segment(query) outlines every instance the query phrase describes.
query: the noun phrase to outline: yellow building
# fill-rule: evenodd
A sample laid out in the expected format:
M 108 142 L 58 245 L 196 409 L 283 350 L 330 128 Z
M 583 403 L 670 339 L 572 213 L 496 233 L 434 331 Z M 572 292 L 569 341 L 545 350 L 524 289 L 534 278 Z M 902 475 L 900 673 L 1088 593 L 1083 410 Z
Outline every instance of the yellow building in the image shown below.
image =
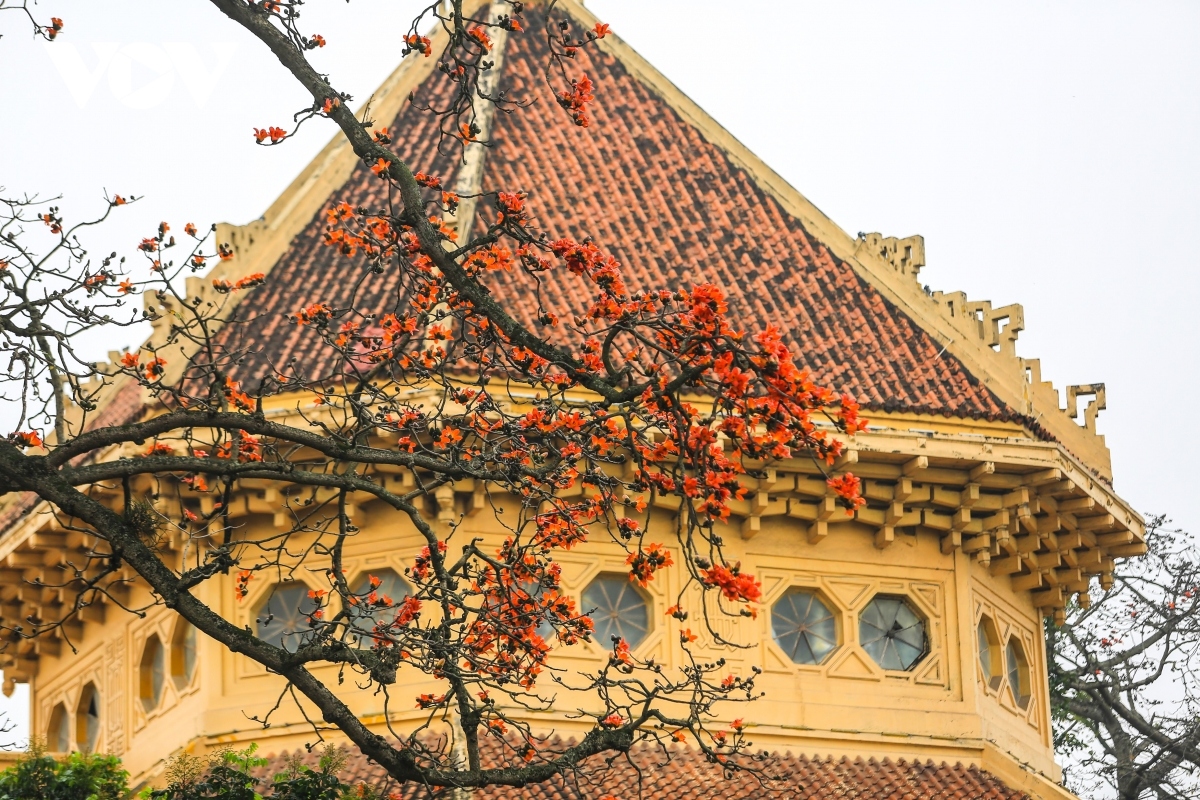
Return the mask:
M 917 276 L 925 260 L 922 237 L 850 236 L 740 144 L 625 44 L 611 35 L 578 61 L 599 87 L 595 121 L 586 131 L 567 125 L 546 97 L 523 111 L 484 121 L 494 149 L 471 151 L 465 166 L 437 152 L 431 120 L 404 102 L 440 91 L 433 59 L 406 59 L 371 99 L 376 120 L 391 120 L 396 149 L 412 164 L 469 189 L 530 189 L 540 226 L 557 233 L 594 237 L 617 254 L 633 284 L 670 287 L 708 280 L 727 289 L 738 323 L 754 329 L 772 321 L 786 331 L 799 359 L 823 381 L 858 397 L 872 426 L 851 439 L 841 465 L 863 478 L 867 505 L 847 518 L 812 465 L 802 460 L 779 463 L 740 502 L 724 536 L 733 556 L 764 582 L 764 612 L 757 619 L 717 620 L 718 634 L 750 647 L 723 653 L 737 670 L 761 665 L 766 699 L 740 710 L 758 747 L 835 758 L 892 760 L 820 778 L 868 792 L 875 773 L 931 782 L 912 762 L 972 765 L 1034 798 L 1066 798 L 1052 754 L 1043 623 L 1108 580 L 1115 559 L 1144 552 L 1142 519 L 1113 492 L 1109 451 L 1094 425 L 1105 398 L 1103 384 L 1067 387 L 1064 397 L 1041 377 L 1038 362 L 1015 354 L 1023 311 L 922 288 Z M 202 636 L 160 606 L 141 618 L 110 605 L 90 608 L 66 630 L 79 652 L 58 638 L 13 642 L 0 658 L 7 691 L 18 681 L 32 685 L 33 729 L 54 750 L 89 748 L 120 754 L 136 779 L 153 777 L 175 751 L 257 740 L 268 753 L 295 748 L 311 736 L 299 715 L 285 709 L 266 731 L 247 716 L 268 711 L 281 681 Z M 242 375 L 313 358 L 312 344 L 282 318 L 311 300 L 345 293 L 321 236 L 328 204 L 378 191 L 372 177 L 341 138 L 330 143 L 256 223 L 217 232 L 236 249 L 235 276 L 262 270 L 270 282 L 239 310 L 243 322 L 227 335 L 257 346 Z M 564 585 L 598 620 L 665 664 L 678 663 L 678 624 L 664 614 L 683 577 L 673 573 L 639 591 L 624 578 L 623 552 L 595 543 L 563 555 Z M 28 583 L 87 545 L 85 535 L 63 530 L 45 510 L 14 501 L 0 517 L 0 610 L 4 618 L 53 618 L 62 594 Z M 420 545 L 368 502 L 353 509 L 362 533 L 347 553 L 351 584 L 371 573 L 396 583 Z M 203 587 L 201 597 L 229 619 L 275 636 L 287 633 L 286 613 L 264 624 L 264 604 L 305 588 L 256 582 L 245 601 L 236 601 L 231 579 Z M 544 44 L 535 36 L 510 35 L 498 54 L 501 83 L 521 96 L 538 95 Z M 443 521 L 465 514 L 467 534 L 500 534 L 492 513 L 477 513 L 475 487 L 460 485 L 437 495 Z M 108 390 L 108 422 L 154 412 L 150 400 L 130 383 Z M 245 491 L 233 508 L 244 525 L 269 529 L 279 508 L 265 492 Z M 383 726 L 382 700 L 347 683 L 339 689 L 360 716 Z M 555 657 L 583 669 L 605 656 L 589 644 Z M 533 716 L 538 729 L 574 732 L 565 711 Z M 581 5 L 565 0 L 558 7 L 586 29 L 595 22 Z M 549 291 L 561 307 L 575 302 L 569 285 L 550 282 Z M 965 767 L 945 768 L 968 788 L 985 779 Z M 149 603 L 149 593 L 135 586 L 127 598 L 132 607 Z M 403 708 L 390 714 L 400 727 L 417 713 Z M 476 209 L 464 203 L 457 224 L 470 225 Z M 206 297 L 208 279 L 189 284 L 189 294 Z M 288 416 L 289 404 L 279 399 L 268 412 Z M 404 697 L 423 690 L 400 676 Z

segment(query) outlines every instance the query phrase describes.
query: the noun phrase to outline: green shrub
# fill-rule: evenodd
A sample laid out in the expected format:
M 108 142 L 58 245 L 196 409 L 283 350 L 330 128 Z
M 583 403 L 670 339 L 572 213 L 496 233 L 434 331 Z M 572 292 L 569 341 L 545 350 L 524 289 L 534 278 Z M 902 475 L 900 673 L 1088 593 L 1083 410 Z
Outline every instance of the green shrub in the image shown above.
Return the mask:
M 172 758 L 166 769 L 167 788 L 154 790 L 148 789 L 140 794 L 142 800 L 263 800 L 264 795 L 257 793 L 258 781 L 252 773 L 267 764 L 268 760 L 254 756 L 256 744 L 241 751 L 219 751 L 206 760 L 185 754 Z M 329 746 L 322 753 L 315 769 L 305 765 L 298 754 L 290 760 L 285 771 L 274 776 L 266 796 L 272 800 L 379 800 L 378 793 L 366 785 L 351 786 L 342 782 L 337 776 L 346 763 L 345 754 L 340 748 Z
M 203 758 L 182 754 L 168 761 L 165 777 L 168 786 L 161 789 L 148 788 L 137 794 L 140 800 L 263 800 L 262 787 L 268 800 L 383 800 L 371 786 L 345 784 L 338 777 L 346 762 L 344 750 L 327 746 L 315 767 L 306 766 L 298 754 L 289 760 L 286 768 L 263 787 L 255 773 L 268 764 L 268 760 L 254 755 L 257 748 L 254 744 L 241 751 L 222 750 Z M 128 776 L 119 759 L 113 756 L 72 753 L 61 761 L 49 756 L 42 747 L 35 746 L 13 766 L 0 773 L 0 800 L 124 800 L 129 796 Z
M 113 756 L 73 753 L 60 761 L 46 754 L 43 748 L 34 746 L 15 765 L 0 773 L 0 800 L 122 800 L 128 793 L 128 773 L 122 768 L 120 760 Z

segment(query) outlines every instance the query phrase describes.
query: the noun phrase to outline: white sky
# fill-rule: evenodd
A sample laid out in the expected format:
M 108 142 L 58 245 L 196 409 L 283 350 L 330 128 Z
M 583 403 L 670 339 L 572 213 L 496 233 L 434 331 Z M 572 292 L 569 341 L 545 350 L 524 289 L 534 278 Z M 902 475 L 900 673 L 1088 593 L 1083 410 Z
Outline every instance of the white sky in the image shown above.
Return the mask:
M 1058 385 L 1104 381 L 1110 406 L 1098 419 L 1113 453 L 1117 490 L 1141 512 L 1169 512 L 1183 527 L 1200 532 L 1200 511 L 1191 505 L 1192 458 L 1200 452 L 1200 435 L 1185 414 L 1198 390 L 1197 343 L 1200 332 L 1200 244 L 1194 232 L 1200 205 L 1200 4 L 1189 2 L 864 2 L 857 0 L 742 2 L 732 17 L 729 3 L 709 0 L 589 0 L 588 5 L 652 63 L 847 231 L 926 236 L 928 265 L 921 282 L 999 305 L 1020 301 L 1027 315 L 1017 352 L 1042 359 L 1043 376 Z M 61 40 L 50 47 L 32 41 L 16 14 L 0 14 L 0 182 L 14 193 L 62 194 L 68 220 L 99 210 L 102 189 L 147 196 L 89 239 L 96 253 L 126 253 L 163 218 L 173 223 L 247 222 L 261 213 L 334 132 L 332 124 L 316 125 L 283 148 L 255 148 L 251 128 L 286 124 L 306 98 L 261 47 L 205 2 L 41 0 L 42 13 L 65 19 Z M 316 62 L 342 88 L 363 101 L 395 65 L 415 3 L 410 0 L 310 0 L 303 18 L 329 41 Z M 18 695 L 0 706 L 22 717 L 26 701 Z M 96 342 L 97 353 L 137 342 Z

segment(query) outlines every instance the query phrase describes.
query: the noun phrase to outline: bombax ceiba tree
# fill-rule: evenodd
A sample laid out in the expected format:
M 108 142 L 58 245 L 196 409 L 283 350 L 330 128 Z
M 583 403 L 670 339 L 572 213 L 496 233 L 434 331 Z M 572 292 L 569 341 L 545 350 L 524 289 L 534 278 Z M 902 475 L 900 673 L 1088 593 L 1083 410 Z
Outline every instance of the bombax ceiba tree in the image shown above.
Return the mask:
M 399 286 L 389 300 L 341 304 L 316 296 L 289 317 L 319 342 L 321 374 L 282 364 L 249 381 L 238 368 L 249 352 L 224 335 L 233 298 L 272 289 L 262 273 L 215 279 L 206 301 L 184 295 L 183 279 L 234 252 L 194 225 L 161 225 L 137 246 L 146 270 L 115 256 L 96 262 L 79 239 L 85 227 L 33 198 L 5 200 L 0 240 L 5 396 L 21 410 L 17 430 L 0 444 L 0 491 L 46 502 L 66 530 L 84 532 L 92 544 L 84 557 L 61 564 L 55 585 L 67 599 L 59 619 L 3 620 L 10 640 L 44 635 L 105 595 L 124 603 L 127 571 L 202 633 L 286 679 L 280 701 L 314 709 L 313 731 L 337 728 L 396 779 L 436 787 L 521 785 L 583 770 L 640 743 L 687 742 L 730 770 L 753 765 L 742 724 L 712 724 L 718 704 L 753 700 L 754 673 L 740 674 L 693 651 L 694 634 L 683 628 L 684 667 L 675 669 L 635 657 L 622 638 L 598 643 L 610 653 L 593 671 L 576 673 L 553 665 L 552 653 L 593 638 L 593 620 L 560 587 L 560 552 L 602 536 L 625 553 L 629 580 L 645 586 L 670 567 L 686 577 L 670 613 L 717 638 L 713 615 L 755 615 L 761 584 L 727 559 L 717 527 L 744 494 L 743 481 L 777 459 L 806 456 L 831 467 L 843 449 L 833 430 L 851 434 L 865 428 L 854 400 L 817 385 L 796 366 L 777 329 L 733 329 L 719 286 L 631 286 L 601 242 L 571 240 L 537 228 L 526 192 L 547 187 L 484 187 L 463 196 L 389 146 L 391 136 L 308 62 L 325 38 L 301 28 L 298 1 L 211 0 L 214 6 L 260 41 L 312 97 L 288 125 L 254 129 L 261 146 L 283 146 L 301 125 L 332 121 L 380 183 L 379 202 L 328 207 L 326 243 L 337 250 L 351 297 L 380 297 L 371 285 Z M 516 1 L 471 6 L 440 2 L 427 7 L 403 39 L 406 58 L 434 58 L 450 90 L 430 108 L 440 146 L 468 157 L 492 112 L 519 113 L 529 98 L 509 97 L 490 81 L 497 38 L 543 36 L 549 47 L 546 79 L 569 124 L 587 128 L 595 86 L 572 68 L 574 54 L 607 35 L 607 25 L 578 31 L 549 4 L 534 17 Z M 198 589 L 216 580 L 241 597 L 260 580 L 278 581 L 303 572 L 323 581 L 302 603 L 302 634 L 282 648 L 223 617 Z M 359 534 L 350 509 L 371 500 L 374 524 L 415 530 L 424 543 L 409 555 L 407 597 L 389 597 L 375 585 L 350 586 L 343 568 L 344 549 Z M 144 319 L 126 305 L 142 293 L 155 293 L 166 332 L 101 372 L 76 352 L 82 336 Z M 426 709 L 422 724 L 382 731 L 363 723 L 315 670 L 327 666 L 386 697 L 391 709 Z M 459 516 L 440 520 L 439 494 L 468 481 L 505 531 L 495 542 L 471 535 Z M 228 511 L 249 481 L 278 500 L 277 525 L 262 532 L 234 521 Z M 553 703 L 587 722 L 584 734 L 564 743 L 529 728 L 529 714 Z M 136 419 L 114 421 L 96 399 L 115 383 L 135 385 L 150 404 Z M 546 274 L 565 271 L 590 299 L 582 308 L 549 308 L 537 288 Z M 828 482 L 850 511 L 862 503 L 857 477 L 829 471 Z M 535 325 L 524 325 L 506 309 L 514 285 L 538 302 Z M 468 203 L 485 224 L 457 231 L 449 222 Z M 421 675 L 439 688 L 415 697 L 396 690 Z M 672 497 L 679 511 L 651 522 L 651 510 Z M 185 539 L 183 559 L 160 546 L 167 536 Z M 136 198 L 112 195 L 103 217 Z M 59 36 L 57 19 L 37 31 Z
M 1108 590 L 1090 608 L 1070 608 L 1064 626 L 1046 628 L 1056 749 L 1068 758 L 1067 783 L 1083 797 L 1178 800 L 1200 795 L 1200 675 L 1200 559 L 1193 537 L 1172 527 L 1162 516 L 1150 519 L 1146 537 L 1149 552 L 1141 558 L 1118 563 Z

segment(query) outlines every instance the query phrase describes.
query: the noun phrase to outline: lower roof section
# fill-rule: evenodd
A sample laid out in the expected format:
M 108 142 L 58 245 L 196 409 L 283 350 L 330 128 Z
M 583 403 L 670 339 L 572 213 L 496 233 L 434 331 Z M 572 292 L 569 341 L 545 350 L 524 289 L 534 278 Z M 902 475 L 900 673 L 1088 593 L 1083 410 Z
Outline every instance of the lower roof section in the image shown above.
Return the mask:
M 565 777 L 521 788 L 501 787 L 473 790 L 471 800 L 596 800 L 607 796 L 651 800 L 725 800 L 729 798 L 754 798 L 764 800 L 823 800 L 837 798 L 870 798 L 874 800 L 910 800 L 914 798 L 937 798 L 943 800 L 1031 800 L 1030 794 L 1007 787 L 999 778 L 975 766 L 917 761 L 810 757 L 776 753 L 756 767 L 764 773 L 762 777 L 739 771 L 726 778 L 720 766 L 708 762 L 698 750 L 681 747 L 661 749 L 643 745 L 606 768 L 599 756 L 588 779 Z M 428 789 L 412 784 L 397 786 L 378 765 L 370 762 L 360 753 L 352 753 L 340 778 L 347 783 L 363 782 L 407 800 L 430 797 Z M 270 776 L 287 770 L 295 757 L 285 753 L 273 757 L 260 774 Z M 309 753 L 303 759 L 314 766 L 318 756 Z

